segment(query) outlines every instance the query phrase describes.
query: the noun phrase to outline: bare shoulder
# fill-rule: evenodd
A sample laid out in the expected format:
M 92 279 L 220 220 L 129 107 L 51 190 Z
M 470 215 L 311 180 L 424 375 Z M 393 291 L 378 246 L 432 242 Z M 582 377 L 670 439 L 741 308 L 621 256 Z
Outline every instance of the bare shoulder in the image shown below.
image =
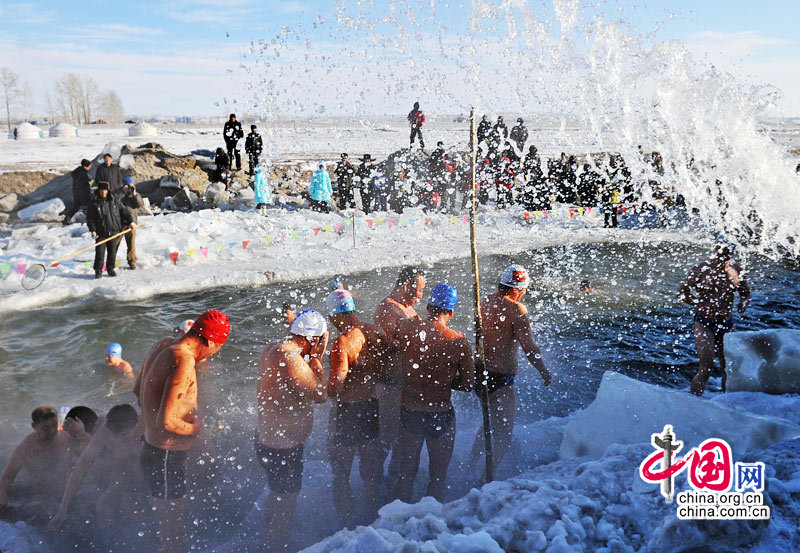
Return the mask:
M 450 328 L 444 328 L 442 331 L 442 336 L 448 340 L 453 341 L 466 341 L 466 336 L 462 333 Z

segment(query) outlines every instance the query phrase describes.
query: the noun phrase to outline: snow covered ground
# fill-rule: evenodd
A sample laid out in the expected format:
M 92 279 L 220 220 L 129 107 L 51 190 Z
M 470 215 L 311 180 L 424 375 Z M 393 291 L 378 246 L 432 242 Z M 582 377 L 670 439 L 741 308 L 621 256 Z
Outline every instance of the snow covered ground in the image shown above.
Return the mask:
M 117 277 L 94 280 L 92 249 L 53 268 L 48 262 L 93 244 L 85 225 L 74 224 L 67 227 L 42 225 L 13 229 L 10 237 L 0 240 L 0 272 L 7 273 L 0 283 L 0 312 L 27 309 L 94 294 L 120 301 L 131 301 L 163 293 L 177 293 L 211 287 L 257 285 L 273 280 L 289 281 L 351 273 L 415 263 L 426 263 L 469 256 L 469 230 L 465 216 L 437 215 L 427 216 L 419 210 L 408 210 L 402 215 L 372 213 L 369 217 L 359 214 L 354 221 L 346 214 L 319 214 L 306 209 L 292 211 L 274 208 L 266 218 L 253 211 L 226 211 L 214 210 L 141 217 L 136 242 L 139 266 L 136 271 L 126 270 L 124 242 L 117 255 L 121 265 Z M 551 211 L 548 216 L 531 214 L 526 222 L 523 210 L 491 211 L 479 214 L 479 251 L 494 254 L 513 253 L 566 242 L 633 241 L 677 240 L 680 236 L 667 231 L 602 229 L 602 214 L 565 209 Z M 47 277 L 40 287 L 29 292 L 21 287 L 22 272 L 34 262 L 48 265 Z M 355 225 L 356 247 L 352 244 Z

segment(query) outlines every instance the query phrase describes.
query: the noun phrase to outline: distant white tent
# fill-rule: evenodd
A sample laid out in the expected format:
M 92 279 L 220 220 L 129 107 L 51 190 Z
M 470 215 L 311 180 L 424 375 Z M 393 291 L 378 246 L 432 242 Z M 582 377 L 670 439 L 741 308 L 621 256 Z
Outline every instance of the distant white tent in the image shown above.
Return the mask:
M 16 137 L 13 129 L 9 134 L 9 138 L 15 138 L 19 140 L 38 139 L 43 138 L 43 132 L 38 127 L 26 122 L 19 125 L 16 129 Z
M 129 136 L 135 137 L 144 136 L 156 136 L 158 133 L 157 128 L 153 125 L 144 121 L 129 127 Z
M 66 138 L 73 138 L 78 136 L 78 129 L 75 127 L 67 123 L 58 123 L 49 128 L 49 137 Z

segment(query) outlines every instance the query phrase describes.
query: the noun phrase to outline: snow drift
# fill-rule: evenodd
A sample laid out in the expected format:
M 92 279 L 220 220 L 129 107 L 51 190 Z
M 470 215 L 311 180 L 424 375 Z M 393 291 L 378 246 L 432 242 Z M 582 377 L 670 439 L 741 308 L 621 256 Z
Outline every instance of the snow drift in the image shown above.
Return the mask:
M 800 330 L 780 329 L 728 333 L 724 340 L 725 357 L 727 364 L 727 390 L 732 391 L 761 391 L 772 394 L 800 393 Z

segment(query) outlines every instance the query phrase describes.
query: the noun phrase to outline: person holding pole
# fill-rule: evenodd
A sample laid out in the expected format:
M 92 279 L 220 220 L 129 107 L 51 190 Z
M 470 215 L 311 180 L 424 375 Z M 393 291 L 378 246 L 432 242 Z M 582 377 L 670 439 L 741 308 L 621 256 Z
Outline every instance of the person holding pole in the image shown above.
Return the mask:
M 517 358 L 517 344 L 521 347 L 529 361 L 540 373 L 546 386 L 551 383 L 551 375 L 543 361 L 541 352 L 534 338 L 526 308 L 520 301 L 527 291 L 530 280 L 526 270 L 521 265 L 513 265 L 506 268 L 501 277 L 497 292 L 482 299 L 481 306 L 486 373 L 477 375 L 475 386 L 476 394 L 487 394 L 490 423 L 493 439 L 494 466 L 498 465 L 511 444 L 516 412 L 516 392 L 514 387 L 515 377 L 518 371 Z M 484 429 L 479 428 L 471 453 L 469 466 L 474 472 L 479 457 L 484 448 Z
M 474 378 L 474 365 L 472 348 L 465 335 L 447 327 L 457 305 L 458 295 L 455 288 L 446 284 L 438 284 L 432 291 L 427 307 L 427 320 L 409 319 L 401 323 L 398 333 L 400 339 L 403 380 L 399 447 L 400 476 L 395 488 L 395 496 L 403 502 L 410 502 L 419 465 L 421 448 L 426 442 L 429 459 L 429 481 L 425 494 L 443 502 L 446 488 L 446 475 L 453 451 L 456 428 L 455 412 L 451 400 L 452 390 L 471 391 Z
M 87 212 L 87 225 L 93 237 L 96 241 L 94 265 L 95 278 L 99 279 L 102 275 L 104 254 L 106 258 L 105 264 L 108 276 L 116 277 L 115 269 L 118 240 L 106 240 L 122 231 L 123 226 L 135 228 L 136 226 L 128 209 L 109 192 L 109 183 L 102 181 L 98 183 L 97 189 Z

